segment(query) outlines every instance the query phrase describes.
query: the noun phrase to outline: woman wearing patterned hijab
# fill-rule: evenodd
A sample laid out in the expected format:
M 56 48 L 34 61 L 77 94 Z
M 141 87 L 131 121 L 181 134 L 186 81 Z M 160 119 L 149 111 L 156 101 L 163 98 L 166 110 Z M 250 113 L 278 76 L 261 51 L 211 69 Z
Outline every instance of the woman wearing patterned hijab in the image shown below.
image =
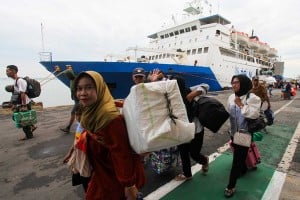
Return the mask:
M 82 134 L 84 138 L 80 138 L 80 144 L 85 144 L 87 156 L 93 170 L 86 194 L 86 199 L 90 199 L 105 200 L 136 199 L 138 193 L 138 189 L 144 184 L 145 180 L 144 168 L 139 155 L 132 150 L 130 146 L 124 119 L 115 106 L 113 98 L 110 93 L 108 88 L 102 77 L 99 73 L 92 71 L 87 71 L 79 74 L 75 81 L 75 86 L 76 94 L 83 108 L 83 110 L 80 122 L 86 134 Z
M 261 101 L 259 97 L 252 93 L 248 94 L 252 88 L 252 81 L 245 75 L 234 75 L 231 80 L 232 88 L 234 93 L 228 99 L 228 106 L 230 117 L 230 127 L 231 139 L 233 140 L 233 137 L 236 132 L 243 129 L 248 130 L 247 122 L 245 118 L 249 118 L 254 119 L 259 117 Z M 227 187 L 224 192 L 225 197 L 232 197 L 235 191 L 235 186 L 238 178 L 243 175 L 247 172 L 247 167 L 245 162 L 248 152 L 249 147 L 246 147 L 234 144 L 234 140 L 232 144 L 234 149 L 232 165 L 229 180 Z

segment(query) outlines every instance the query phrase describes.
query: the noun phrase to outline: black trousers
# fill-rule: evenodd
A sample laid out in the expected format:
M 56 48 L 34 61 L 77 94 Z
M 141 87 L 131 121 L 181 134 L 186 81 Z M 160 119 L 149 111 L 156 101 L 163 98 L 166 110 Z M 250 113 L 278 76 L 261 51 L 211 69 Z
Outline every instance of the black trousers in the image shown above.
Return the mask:
M 195 161 L 200 164 L 202 164 L 202 165 L 207 163 L 207 158 L 203 155 L 201 153 L 200 154 L 203 143 L 204 134 L 204 130 L 203 129 L 200 133 L 196 133 L 195 136 L 195 137 L 191 142 L 179 145 L 178 146 L 182 163 L 183 174 L 187 177 L 191 177 L 192 175 L 191 168 L 191 164 L 190 157 Z
M 227 187 L 229 189 L 235 188 L 235 186 L 239 177 L 247 172 L 246 160 L 249 148 L 249 147 L 240 146 L 233 143 L 232 145 L 234 149 L 232 165 L 229 179 L 229 183 Z

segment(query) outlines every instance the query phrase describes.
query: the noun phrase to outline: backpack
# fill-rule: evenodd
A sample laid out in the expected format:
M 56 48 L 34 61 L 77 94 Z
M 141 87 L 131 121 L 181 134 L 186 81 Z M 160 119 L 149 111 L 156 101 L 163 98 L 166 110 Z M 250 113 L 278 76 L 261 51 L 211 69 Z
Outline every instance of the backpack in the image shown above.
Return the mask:
M 203 96 L 198 99 L 198 100 L 193 102 L 194 111 L 196 112 L 195 115 L 199 120 L 202 125 L 210 130 L 215 133 L 219 130 L 226 120 L 229 118 L 229 114 L 222 103 L 216 99 L 212 97 Z
M 270 109 L 266 109 L 264 112 L 264 114 L 267 120 L 267 125 L 269 126 L 273 124 L 275 116 L 274 118 L 274 112 Z
M 29 98 L 35 98 L 39 96 L 40 96 L 41 91 L 41 87 L 40 82 L 34 79 L 30 78 L 27 76 L 23 78 L 27 83 L 26 93 Z

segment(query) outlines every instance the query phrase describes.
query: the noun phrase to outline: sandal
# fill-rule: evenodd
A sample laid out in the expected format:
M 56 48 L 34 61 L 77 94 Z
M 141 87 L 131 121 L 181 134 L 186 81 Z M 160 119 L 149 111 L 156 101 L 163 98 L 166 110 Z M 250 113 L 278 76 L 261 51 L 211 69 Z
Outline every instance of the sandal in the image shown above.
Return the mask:
M 20 141 L 24 141 L 28 139 L 25 137 L 20 139 L 18 140 Z
M 230 189 L 226 188 L 224 192 L 224 196 L 227 198 L 229 198 L 233 196 L 235 192 L 235 188 Z
M 183 181 L 192 179 L 192 176 L 188 177 L 187 177 L 183 174 L 178 174 L 175 178 L 176 181 Z
M 37 128 L 38 127 L 33 125 L 31 128 L 31 132 L 34 132 Z
M 60 130 L 66 133 L 70 133 L 70 129 L 68 128 L 60 128 Z
M 209 157 L 207 156 L 205 156 L 207 160 L 207 163 L 204 165 L 202 165 L 202 169 L 201 169 L 203 173 L 207 173 L 209 169 Z

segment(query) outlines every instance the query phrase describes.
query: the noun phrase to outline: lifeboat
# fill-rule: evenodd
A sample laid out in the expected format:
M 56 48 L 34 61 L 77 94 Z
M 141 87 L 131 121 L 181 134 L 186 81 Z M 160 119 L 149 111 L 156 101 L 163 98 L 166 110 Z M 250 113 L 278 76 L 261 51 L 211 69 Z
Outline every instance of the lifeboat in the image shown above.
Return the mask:
M 249 40 L 249 44 L 248 44 L 251 49 L 257 50 L 258 49 L 260 45 L 258 40 L 255 38 L 250 38 Z
M 262 54 L 267 54 L 269 52 L 270 48 L 268 44 L 263 42 L 259 42 L 259 47 L 257 51 Z
M 276 57 L 277 55 L 277 50 L 274 48 L 270 48 L 269 53 L 268 51 L 268 56 L 272 57 Z
M 243 32 L 232 32 L 231 34 L 231 38 L 233 41 L 237 40 L 237 43 L 244 45 L 248 44 L 249 40 L 248 34 Z

